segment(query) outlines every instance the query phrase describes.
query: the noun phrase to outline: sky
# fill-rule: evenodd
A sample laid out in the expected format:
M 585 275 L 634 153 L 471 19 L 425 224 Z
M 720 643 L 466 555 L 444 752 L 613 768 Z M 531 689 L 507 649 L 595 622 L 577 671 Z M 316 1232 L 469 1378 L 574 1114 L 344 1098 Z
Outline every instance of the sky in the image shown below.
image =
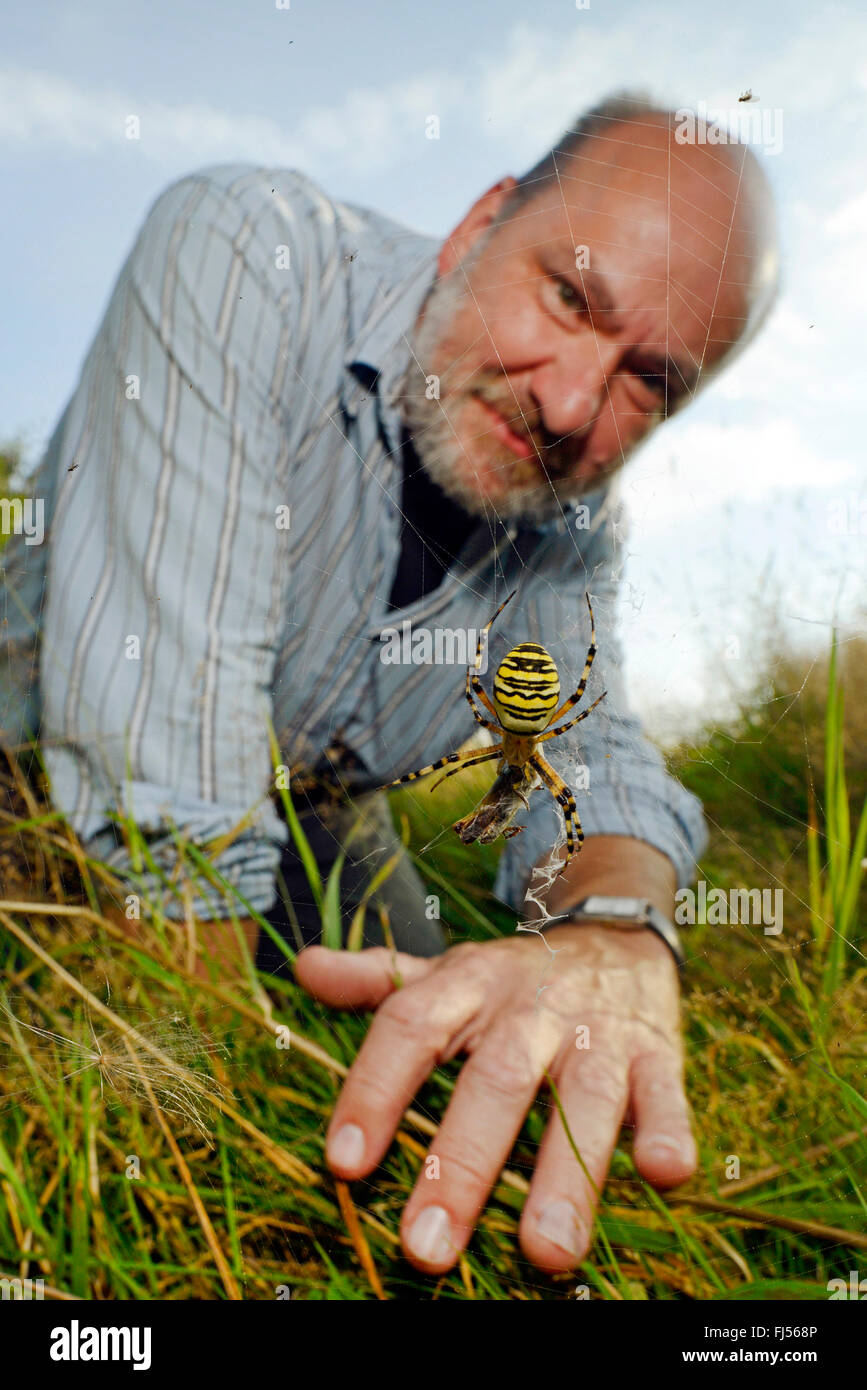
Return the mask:
M 0 185 L 4 193 L 0 232 L 0 441 L 19 438 L 34 465 L 71 391 L 119 270 L 150 205 L 168 183 L 200 166 L 237 159 L 300 168 L 333 196 L 370 206 L 424 233 L 444 238 L 479 194 L 506 173 L 520 174 L 545 152 L 580 111 L 614 90 L 639 88 L 669 107 L 762 111 L 769 137 L 754 144 L 776 195 L 783 250 L 783 291 L 764 333 L 685 412 L 660 428 L 623 471 L 623 491 L 631 518 L 620 618 L 631 700 L 653 734 L 667 740 L 717 717 L 763 672 L 775 623 L 785 644 L 821 654 L 835 625 L 843 642 L 865 632 L 867 528 L 863 338 L 867 283 L 863 265 L 867 231 L 867 12 L 858 5 L 732 1 L 717 9 L 659 0 L 651 7 L 626 0 L 443 0 L 435 5 L 397 0 L 152 0 L 144 7 L 89 0 L 31 6 L 0 0 Z M 140 118 L 141 139 L 125 138 L 129 115 Z M 439 140 L 424 137 L 429 115 L 439 116 Z

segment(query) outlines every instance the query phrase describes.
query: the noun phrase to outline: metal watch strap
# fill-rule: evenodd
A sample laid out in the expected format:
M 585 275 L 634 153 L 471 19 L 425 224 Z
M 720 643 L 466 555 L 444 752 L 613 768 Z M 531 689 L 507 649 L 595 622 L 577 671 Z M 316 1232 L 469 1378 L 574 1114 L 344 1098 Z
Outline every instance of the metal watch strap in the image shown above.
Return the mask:
M 675 925 L 655 906 L 648 904 L 643 920 L 628 922 L 589 913 L 585 915 L 575 913 L 574 907 L 547 925 L 552 926 L 562 925 L 570 921 L 576 924 L 585 924 L 600 923 L 615 928 L 633 930 L 645 927 L 655 932 L 663 941 L 672 953 L 680 973 L 685 971 L 686 957 Z M 577 903 L 577 908 L 584 905 Z
M 651 905 L 648 913 L 646 925 L 658 935 L 669 948 L 673 955 L 680 973 L 685 970 L 686 958 L 677 928 L 659 909 Z

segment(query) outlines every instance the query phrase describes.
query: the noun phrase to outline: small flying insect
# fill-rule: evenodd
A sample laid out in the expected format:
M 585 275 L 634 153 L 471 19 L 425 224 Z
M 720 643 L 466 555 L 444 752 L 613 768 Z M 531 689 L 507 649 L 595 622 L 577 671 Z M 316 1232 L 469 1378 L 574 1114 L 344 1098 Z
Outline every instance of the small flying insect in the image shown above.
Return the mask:
M 758 97 L 754 97 L 751 89 L 748 89 L 738 97 L 738 102 L 749 102 L 760 99 Z
M 491 701 L 479 679 L 483 646 L 489 629 L 516 592 L 512 590 L 479 635 L 474 663 L 467 671 L 465 695 L 477 724 L 501 736 L 492 748 L 450 754 L 429 765 L 385 785 L 394 786 L 410 782 L 448 766 L 448 770 L 431 785 L 431 791 L 443 781 L 466 767 L 498 759 L 497 776 L 490 790 L 471 814 L 455 823 L 454 828 L 463 843 L 490 843 L 501 835 L 509 839 L 525 828 L 511 824 L 522 806 L 529 808 L 528 794 L 544 785 L 561 807 L 566 833 L 566 856 L 559 872 L 564 870 L 585 839 L 572 792 L 539 751 L 539 745 L 564 734 L 588 716 L 606 696 L 605 690 L 588 708 L 564 724 L 552 727 L 582 699 L 597 650 L 594 618 L 590 597 L 586 594 L 592 637 L 577 690 L 560 706 L 560 682 L 557 667 L 547 650 L 537 643 L 524 642 L 509 651 L 496 670 Z M 487 719 L 475 701 L 474 694 L 494 719 Z

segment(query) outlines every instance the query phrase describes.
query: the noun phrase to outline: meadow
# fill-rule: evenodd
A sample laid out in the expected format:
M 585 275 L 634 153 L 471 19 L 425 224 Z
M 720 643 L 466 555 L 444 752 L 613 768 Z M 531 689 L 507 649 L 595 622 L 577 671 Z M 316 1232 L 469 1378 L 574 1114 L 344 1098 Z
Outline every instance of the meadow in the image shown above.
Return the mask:
M 701 1157 L 699 1173 L 683 1188 L 661 1196 L 637 1178 L 625 1130 L 605 1189 L 591 1253 L 574 1274 L 548 1279 L 522 1257 L 515 1233 L 536 1149 L 554 1101 L 544 1092 L 534 1106 L 465 1256 L 444 1278 L 423 1277 L 401 1258 L 398 1221 L 458 1072 L 458 1062 L 439 1068 L 416 1099 L 382 1165 L 364 1183 L 336 1184 L 324 1164 L 322 1141 L 340 1083 L 365 1034 L 366 1018 L 324 1009 L 293 984 L 290 948 L 280 974 L 262 978 L 251 965 L 234 986 L 192 979 L 185 925 L 157 919 L 146 945 L 136 943 L 101 911 L 106 889 L 122 893 L 104 866 L 92 860 L 48 801 L 37 773 L 31 784 L 13 757 L 0 755 L 0 1279 L 42 1280 L 45 1299 L 569 1299 L 580 1285 L 602 1300 L 827 1300 L 828 1281 L 867 1266 L 867 1100 L 864 866 L 867 849 L 867 643 L 855 641 L 809 657 L 766 651 L 752 694 L 734 717 L 667 755 L 673 771 L 703 799 L 712 836 L 700 875 L 722 890 L 757 884 L 784 890 L 785 927 L 776 937 L 754 926 L 697 924 L 683 929 L 689 957 L 683 1000 L 689 1087 Z M 394 797 L 394 811 L 408 843 L 423 875 L 441 900 L 454 941 L 513 931 L 516 920 L 490 896 L 498 847 L 464 846 L 441 828 L 470 809 L 491 778 L 471 770 L 429 795 L 425 782 Z M 325 928 L 333 942 L 338 883 L 319 883 Z M 188 870 L 216 878 L 208 854 L 179 842 Z M 134 824 L 124 831 L 144 864 L 149 846 Z

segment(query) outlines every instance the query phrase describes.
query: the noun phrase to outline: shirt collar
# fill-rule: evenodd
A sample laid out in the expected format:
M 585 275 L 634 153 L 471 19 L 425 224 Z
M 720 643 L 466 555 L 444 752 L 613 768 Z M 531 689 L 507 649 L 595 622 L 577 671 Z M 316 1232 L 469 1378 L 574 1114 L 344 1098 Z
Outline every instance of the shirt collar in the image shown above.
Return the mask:
M 357 289 L 350 297 L 350 343 L 344 358 L 344 370 L 340 399 L 346 414 L 357 416 L 362 400 L 374 388 L 380 420 L 392 449 L 398 451 L 401 443 L 402 419 L 395 398 L 410 359 L 410 335 L 425 299 L 436 278 L 439 244 L 435 239 L 419 237 L 419 249 L 408 271 L 397 282 L 390 279 L 388 263 L 374 257 L 372 265 L 356 263 L 358 276 Z M 358 322 L 361 302 L 369 305 L 362 321 Z

